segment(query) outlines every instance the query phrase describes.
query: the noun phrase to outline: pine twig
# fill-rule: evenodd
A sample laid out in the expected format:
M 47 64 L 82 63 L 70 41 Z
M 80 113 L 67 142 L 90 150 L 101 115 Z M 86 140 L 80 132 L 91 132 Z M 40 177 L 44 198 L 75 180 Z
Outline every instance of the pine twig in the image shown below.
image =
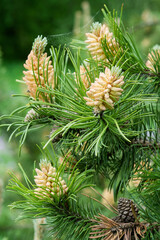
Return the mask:
M 46 223 L 46 219 L 45 218 L 41 218 L 39 219 L 34 219 L 33 224 L 34 222 L 34 240 L 42 240 L 43 239 L 44 231 L 44 225 L 42 225 Z

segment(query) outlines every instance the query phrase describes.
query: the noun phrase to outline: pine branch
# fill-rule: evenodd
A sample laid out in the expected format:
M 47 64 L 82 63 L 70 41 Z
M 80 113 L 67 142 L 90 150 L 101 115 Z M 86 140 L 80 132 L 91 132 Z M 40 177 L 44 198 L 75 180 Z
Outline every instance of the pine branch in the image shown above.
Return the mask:
M 25 178 L 27 184 L 27 188 L 11 173 L 12 178 L 9 183 L 8 189 L 14 192 L 23 197 L 23 200 L 18 201 L 12 204 L 10 207 L 20 209 L 22 212 L 18 219 L 27 217 L 34 218 L 47 218 L 47 222 L 50 232 L 60 237 L 63 235 L 65 238 L 63 239 L 75 239 L 80 237 L 83 239 L 88 239 L 88 235 L 90 230 L 89 226 L 93 223 L 89 220 L 95 213 L 94 206 L 85 206 L 79 203 L 77 196 L 78 193 L 83 189 L 94 185 L 91 183 L 89 183 L 89 179 L 91 179 L 93 171 L 87 171 L 80 173 L 76 170 L 76 167 L 73 168 L 71 173 L 68 178 L 66 178 L 67 186 L 64 190 L 64 180 L 60 176 L 66 177 L 65 166 L 65 162 L 57 168 L 57 172 L 55 176 L 55 168 L 52 167 L 50 163 L 45 161 L 41 161 L 41 167 L 42 171 L 35 169 L 38 175 L 35 178 L 35 182 L 40 185 L 33 185 L 27 176 L 22 168 L 21 169 Z M 45 180 L 43 182 L 43 176 L 46 172 Z M 51 191 L 51 186 L 48 185 L 54 183 Z M 56 188 L 54 184 L 58 184 L 59 180 L 59 184 Z M 49 171 L 49 177 L 47 178 L 48 175 L 46 171 Z M 60 189 L 60 182 L 63 186 Z M 47 182 L 47 189 L 46 186 L 46 180 Z M 41 185 L 44 182 L 44 186 Z M 67 162 L 67 159 L 64 161 Z M 73 231 L 70 229 L 73 228 Z
M 25 141 L 28 133 L 33 130 L 37 130 L 42 126 L 57 126 L 50 134 L 48 141 L 43 145 L 45 160 L 40 163 L 40 169 L 35 169 L 36 176 L 34 176 L 35 184 L 30 181 L 21 167 L 27 186 L 23 185 L 13 174 L 8 188 L 22 197 L 23 199 L 12 204 L 12 207 L 20 209 L 23 217 L 40 218 L 46 218 L 50 234 L 62 239 L 71 240 L 80 239 L 87 240 L 89 236 L 93 239 L 112 239 L 116 240 L 123 239 L 127 240 L 140 237 L 157 236 L 153 230 L 160 221 L 159 202 L 160 169 L 159 158 L 160 140 L 158 135 L 159 123 L 159 108 L 158 104 L 160 87 L 159 83 L 160 69 L 160 48 L 153 49 L 148 56 L 149 62 L 145 64 L 142 58 L 133 38 L 124 28 L 121 17 L 118 22 L 117 12 L 113 10 L 113 14 L 104 6 L 103 13 L 107 24 L 94 23 L 90 33 L 86 33 L 87 39 L 82 45 L 88 59 L 83 60 L 80 55 L 80 50 L 74 56 L 69 49 L 51 48 L 49 58 L 44 52 L 47 42 L 47 38 L 38 37 L 34 43 L 25 65 L 26 70 L 23 78 L 28 87 L 29 100 L 29 106 L 24 106 L 15 110 L 11 115 L 2 117 L 3 120 L 9 118 L 9 123 L 2 124 L 12 130 L 10 138 L 20 136 L 20 149 Z M 134 193 L 138 202 L 142 203 L 140 208 L 141 216 L 146 222 L 141 224 L 137 216 L 137 210 L 133 203 L 125 211 L 118 209 L 118 215 L 115 219 L 111 219 L 101 214 L 97 215 L 96 207 L 91 203 L 87 205 L 79 201 L 79 194 L 83 189 L 94 185 L 90 182 L 94 175 L 103 174 L 109 181 L 109 188 L 113 188 L 115 199 L 120 192 L 124 192 L 130 180 L 135 172 L 140 179 L 140 183 Z M 58 164 L 59 157 L 55 153 L 63 153 L 62 165 Z M 49 144 L 55 157 L 46 149 Z M 89 49 L 87 53 L 85 46 Z M 128 222 L 129 218 L 132 222 Z
M 30 201 L 25 201 L 17 202 L 17 204 L 12 204 L 12 207 L 17 208 L 24 210 L 25 215 L 24 216 L 24 217 L 37 218 L 47 217 L 46 222 L 48 229 L 49 234 L 54 235 L 56 235 L 60 239 L 63 235 L 63 239 L 74 239 L 78 238 L 83 239 L 88 239 L 88 235 L 90 231 L 90 228 L 89 228 L 92 224 L 89 217 L 93 216 L 92 210 L 95 213 L 94 210 L 89 209 L 89 208 L 86 209 L 81 205 L 73 200 L 63 202 L 58 205 L 55 204 L 50 201 L 50 204 L 46 203 L 46 199 L 40 201 L 39 204 L 37 202 L 40 200 L 36 199 L 35 198 L 36 203 L 32 198 L 31 200 L 27 199 Z
M 139 204 L 145 206 L 142 208 L 140 208 L 141 212 L 141 215 L 144 220 L 152 223 L 153 222 L 160 222 L 159 215 L 160 217 L 159 208 L 156 207 L 160 204 L 160 193 L 159 189 L 160 179 L 160 173 L 159 169 L 160 165 L 159 160 L 160 154 L 160 150 L 156 148 L 154 153 L 151 157 L 152 161 L 150 168 L 146 168 L 144 167 L 140 168 L 140 172 L 136 173 L 135 176 L 140 182 L 137 188 L 133 189 L 131 192 L 136 199 Z

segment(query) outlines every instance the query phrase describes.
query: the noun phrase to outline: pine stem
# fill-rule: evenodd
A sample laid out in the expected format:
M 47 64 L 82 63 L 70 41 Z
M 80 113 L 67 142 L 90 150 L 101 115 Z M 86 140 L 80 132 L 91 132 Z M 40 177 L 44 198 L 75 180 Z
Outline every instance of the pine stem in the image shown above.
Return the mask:
M 46 219 L 44 218 L 39 218 L 41 219 L 36 219 L 33 221 L 34 225 L 34 240 L 42 240 L 43 239 L 44 231 L 44 225 L 42 225 L 46 223 Z

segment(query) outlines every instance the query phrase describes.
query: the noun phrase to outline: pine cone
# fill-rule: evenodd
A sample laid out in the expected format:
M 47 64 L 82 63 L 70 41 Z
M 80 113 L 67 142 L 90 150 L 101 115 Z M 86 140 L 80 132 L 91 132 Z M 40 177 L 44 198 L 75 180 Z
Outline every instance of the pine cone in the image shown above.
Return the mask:
M 40 187 L 35 189 L 35 193 L 37 193 L 41 196 L 45 195 L 49 197 L 51 197 L 51 195 L 56 195 L 60 196 L 66 193 L 68 189 L 68 188 L 65 182 L 62 178 L 58 176 L 56 172 L 56 168 L 52 167 L 51 164 L 52 163 L 47 163 L 47 162 L 45 159 L 44 161 L 40 163 L 40 166 L 41 170 L 37 169 L 37 168 L 35 169 L 37 174 L 37 176 L 34 176 L 34 179 L 37 186 L 39 186 Z
M 46 84 L 52 86 L 50 87 L 54 88 L 54 70 L 50 60 L 50 57 L 47 57 L 47 53 L 43 53 L 42 51 L 44 51 L 44 45 L 43 47 L 44 41 L 40 42 L 39 38 L 36 42 L 36 39 L 33 45 L 33 49 L 28 56 L 28 58 L 25 63 L 24 66 L 27 70 L 28 71 L 23 71 L 24 75 L 23 79 L 26 83 L 27 84 L 30 95 L 31 96 L 34 98 L 36 98 L 37 93 L 37 89 L 38 87 L 42 87 L 46 88 Z M 43 94 L 38 95 L 39 99 L 43 100 Z M 48 94 L 44 93 L 45 97 L 47 97 L 49 100 Z
M 128 223 L 131 222 L 135 222 L 136 218 L 135 220 L 135 215 L 138 216 L 138 209 L 134 203 L 132 202 L 134 201 L 124 198 L 120 198 L 118 202 L 118 209 L 119 215 L 114 220 L 118 222 Z
M 114 102 L 118 101 L 120 96 L 121 95 L 123 90 L 121 87 L 124 83 L 123 78 L 125 77 L 121 76 L 120 77 L 121 70 L 117 67 L 112 67 L 111 71 L 110 69 L 106 67 L 105 69 L 105 73 L 100 73 L 99 77 L 98 79 L 97 77 L 95 82 L 91 84 L 90 90 L 86 92 L 86 93 L 88 97 L 84 97 L 84 98 L 87 102 L 85 103 L 90 106 L 94 106 L 95 107 L 95 111 L 103 111 L 107 109 L 113 109 L 114 107 Z
M 113 33 L 109 32 L 109 29 L 105 24 L 101 25 L 101 24 L 97 22 L 95 23 L 94 23 L 91 29 L 91 31 L 90 33 L 86 33 L 87 39 L 85 42 L 90 45 L 87 46 L 93 58 L 94 59 L 100 61 L 104 61 L 108 62 L 108 59 L 106 59 L 106 56 L 102 47 L 102 43 L 104 40 L 108 47 L 109 51 L 115 55 L 118 50 L 119 46 L 118 44 L 113 37 Z

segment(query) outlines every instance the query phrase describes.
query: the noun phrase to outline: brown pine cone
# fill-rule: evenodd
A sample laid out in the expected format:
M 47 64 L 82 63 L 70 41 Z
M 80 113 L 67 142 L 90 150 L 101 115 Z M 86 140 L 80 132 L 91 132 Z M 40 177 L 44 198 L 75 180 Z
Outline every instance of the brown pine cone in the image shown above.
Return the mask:
M 120 222 L 126 223 L 131 222 L 135 222 L 135 217 L 138 216 L 138 209 L 135 204 L 134 204 L 132 200 L 124 198 L 120 198 L 118 202 L 118 213 L 119 211 L 118 220 Z

